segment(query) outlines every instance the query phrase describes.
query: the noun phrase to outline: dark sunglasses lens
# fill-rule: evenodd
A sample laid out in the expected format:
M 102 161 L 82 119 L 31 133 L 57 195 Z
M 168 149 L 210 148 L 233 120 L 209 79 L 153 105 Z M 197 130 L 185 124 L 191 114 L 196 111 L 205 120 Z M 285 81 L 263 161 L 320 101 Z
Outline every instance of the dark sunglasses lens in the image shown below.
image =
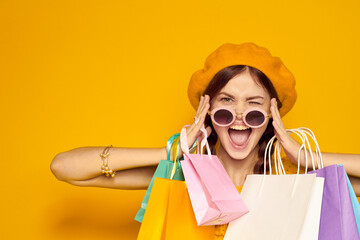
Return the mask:
M 252 111 L 247 114 L 245 119 L 248 124 L 252 126 L 258 126 L 262 124 L 265 120 L 265 117 L 263 113 L 259 111 Z
M 231 112 L 227 110 L 223 109 L 216 111 L 214 115 L 214 119 L 218 124 L 222 125 L 226 125 L 232 122 L 233 118 L 233 116 Z

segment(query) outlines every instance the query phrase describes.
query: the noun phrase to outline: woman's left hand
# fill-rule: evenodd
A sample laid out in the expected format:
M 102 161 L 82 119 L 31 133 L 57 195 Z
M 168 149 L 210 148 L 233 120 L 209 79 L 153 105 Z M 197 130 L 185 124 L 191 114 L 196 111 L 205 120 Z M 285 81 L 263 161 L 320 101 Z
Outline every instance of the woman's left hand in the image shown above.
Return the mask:
M 293 162 L 297 164 L 298 160 L 298 152 L 300 148 L 301 147 L 299 143 L 294 140 L 286 131 L 285 127 L 281 119 L 279 111 L 277 106 L 277 102 L 275 98 L 271 98 L 271 104 L 270 109 L 273 120 L 272 124 L 273 124 L 276 137 L 283 148 L 285 153 L 290 159 Z M 305 163 L 301 163 L 302 166 L 306 164 Z

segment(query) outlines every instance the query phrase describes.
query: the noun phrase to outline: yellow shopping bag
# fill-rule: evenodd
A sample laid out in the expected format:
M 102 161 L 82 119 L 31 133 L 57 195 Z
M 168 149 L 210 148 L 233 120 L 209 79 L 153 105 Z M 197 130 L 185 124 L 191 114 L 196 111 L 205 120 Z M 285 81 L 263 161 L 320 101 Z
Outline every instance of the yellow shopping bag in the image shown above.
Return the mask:
M 138 236 L 138 240 L 156 240 L 169 239 L 173 240 L 186 238 L 191 239 L 210 239 L 214 238 L 215 226 L 197 226 L 196 220 L 192 208 L 189 196 L 187 191 L 185 182 L 181 181 L 159 178 L 155 178 L 153 187 L 141 227 Z
M 169 197 L 167 217 L 166 226 L 166 230 L 165 234 L 167 239 L 173 239 L 175 240 L 180 239 L 182 240 L 187 238 L 192 239 L 214 239 L 215 229 L 214 225 L 204 226 L 198 226 L 192 206 L 188 192 L 185 182 L 177 181 L 172 181 L 170 191 Z

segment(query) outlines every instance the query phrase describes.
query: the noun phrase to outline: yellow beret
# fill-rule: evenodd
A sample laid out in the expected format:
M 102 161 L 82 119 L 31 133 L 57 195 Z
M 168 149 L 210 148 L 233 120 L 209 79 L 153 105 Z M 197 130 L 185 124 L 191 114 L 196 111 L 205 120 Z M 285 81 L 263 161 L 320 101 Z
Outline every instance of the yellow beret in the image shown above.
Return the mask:
M 203 94 L 207 86 L 217 72 L 218 72 L 224 68 L 233 65 L 247 65 L 256 68 L 265 74 L 271 81 L 277 93 L 282 106 L 279 111 L 281 116 L 283 116 L 292 108 L 295 103 L 297 96 L 295 88 L 295 79 L 293 75 L 286 67 L 280 59 L 280 58 L 272 56 L 268 50 L 253 43 L 234 44 L 226 43 L 217 48 L 216 50 L 207 57 L 203 68 L 195 72 L 191 77 L 188 88 L 188 96 L 191 103 L 196 110 L 198 106 L 200 98 Z

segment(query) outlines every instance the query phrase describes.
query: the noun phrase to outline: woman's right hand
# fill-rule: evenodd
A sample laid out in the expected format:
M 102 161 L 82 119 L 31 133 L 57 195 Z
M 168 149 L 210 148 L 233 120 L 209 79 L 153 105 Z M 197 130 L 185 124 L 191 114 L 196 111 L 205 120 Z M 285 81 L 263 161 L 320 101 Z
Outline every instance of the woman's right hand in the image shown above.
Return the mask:
M 200 130 L 204 123 L 205 119 L 205 118 L 210 107 L 210 97 L 207 95 L 203 96 L 201 96 L 194 123 L 188 128 L 187 129 L 186 134 L 187 132 L 187 139 L 189 147 L 193 145 L 193 144 L 196 140 L 197 139 L 202 136 L 203 133 Z M 212 130 L 210 126 L 206 127 L 207 132 L 207 136 L 209 136 L 210 135 Z
M 207 95 L 204 96 L 201 96 L 199 104 L 195 118 L 195 120 L 191 126 L 186 129 L 187 141 L 189 149 L 199 137 L 199 141 L 201 141 L 203 136 L 203 132 L 201 131 L 200 130 L 204 124 L 205 118 L 210 107 L 210 97 Z M 183 153 L 180 146 L 178 149 L 178 156 L 181 160 Z M 208 136 L 210 135 L 212 130 L 210 126 L 209 125 L 206 129 L 207 133 L 207 137 Z M 171 160 L 175 160 L 174 159 L 173 147 L 171 150 Z

